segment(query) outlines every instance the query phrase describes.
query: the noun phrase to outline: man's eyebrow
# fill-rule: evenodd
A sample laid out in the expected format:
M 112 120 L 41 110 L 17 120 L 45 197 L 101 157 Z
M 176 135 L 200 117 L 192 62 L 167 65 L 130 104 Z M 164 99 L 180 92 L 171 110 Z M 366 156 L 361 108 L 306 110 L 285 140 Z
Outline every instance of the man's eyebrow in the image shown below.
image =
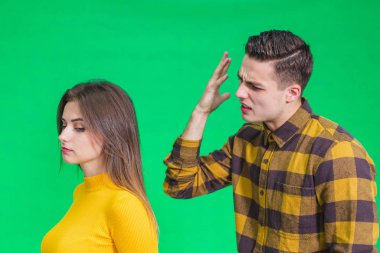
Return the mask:
M 256 86 L 263 87 L 263 85 L 261 83 L 250 80 L 244 80 L 245 82 L 252 85 Z M 240 74 L 240 70 L 239 72 L 238 70 L 237 75 L 240 80 L 243 80 L 243 79 L 241 75 Z
M 254 81 L 245 81 L 248 83 L 255 86 L 260 87 L 258 88 L 264 87 L 262 84 Z

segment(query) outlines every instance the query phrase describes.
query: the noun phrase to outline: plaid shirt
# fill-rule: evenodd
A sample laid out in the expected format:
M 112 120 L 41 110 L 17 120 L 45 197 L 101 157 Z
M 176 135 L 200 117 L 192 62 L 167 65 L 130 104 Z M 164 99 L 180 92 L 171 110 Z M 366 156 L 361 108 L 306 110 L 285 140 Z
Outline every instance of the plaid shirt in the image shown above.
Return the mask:
M 200 141 L 191 141 L 178 138 L 175 142 L 172 152 L 164 161 L 168 167 L 164 184 L 164 189 L 167 194 L 176 198 L 190 198 L 210 193 L 229 185 L 233 185 L 237 242 L 239 252 L 377 252 L 375 245 L 378 237 L 378 219 L 375 201 L 376 191 L 374 163 L 360 143 L 341 127 L 326 119 L 312 113 L 306 100 L 292 117 L 276 131 L 271 132 L 261 123 L 246 124 L 235 135 L 231 137 L 221 150 L 215 151 L 207 156 L 199 156 Z

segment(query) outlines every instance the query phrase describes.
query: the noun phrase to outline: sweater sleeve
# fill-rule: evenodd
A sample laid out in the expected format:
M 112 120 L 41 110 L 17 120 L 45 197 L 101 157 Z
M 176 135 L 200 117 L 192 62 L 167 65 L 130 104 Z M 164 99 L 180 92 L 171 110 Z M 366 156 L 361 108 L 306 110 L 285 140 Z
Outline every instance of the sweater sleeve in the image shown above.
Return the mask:
M 158 245 L 157 236 L 147 212 L 142 202 L 132 194 L 127 192 L 116 200 L 111 209 L 108 217 L 111 235 L 118 253 L 126 253 L 130 252 L 139 253 L 154 253 L 158 252 Z

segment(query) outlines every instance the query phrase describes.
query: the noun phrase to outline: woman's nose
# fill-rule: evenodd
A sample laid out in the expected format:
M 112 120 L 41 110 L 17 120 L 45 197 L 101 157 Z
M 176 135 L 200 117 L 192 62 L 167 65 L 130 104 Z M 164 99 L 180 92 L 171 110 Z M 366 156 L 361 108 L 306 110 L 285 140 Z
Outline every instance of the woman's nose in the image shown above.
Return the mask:
M 58 139 L 62 142 L 67 142 L 69 138 L 69 134 L 67 130 L 67 128 L 62 128 L 61 132 L 58 137 Z

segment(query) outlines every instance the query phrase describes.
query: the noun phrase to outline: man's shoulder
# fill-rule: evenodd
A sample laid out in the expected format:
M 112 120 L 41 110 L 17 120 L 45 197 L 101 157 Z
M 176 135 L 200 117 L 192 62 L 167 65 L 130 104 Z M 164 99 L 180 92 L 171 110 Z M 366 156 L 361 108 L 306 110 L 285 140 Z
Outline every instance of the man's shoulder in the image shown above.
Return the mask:
M 325 117 L 319 115 L 313 114 L 311 116 L 311 124 L 316 125 L 316 127 L 320 128 L 321 133 L 320 135 L 330 139 L 335 142 L 350 142 L 355 141 L 355 138 L 345 129 L 340 125 L 337 123 Z
M 326 118 L 319 115 L 311 115 L 312 120 L 309 127 L 317 129 L 320 128 L 321 132 L 313 139 L 313 150 L 318 150 L 314 153 L 319 154 L 324 153 L 323 157 L 329 160 L 332 159 L 345 159 L 345 162 L 341 161 L 337 162 L 337 166 L 344 165 L 342 168 L 346 169 L 351 164 L 355 164 L 363 169 L 363 165 L 367 169 L 369 168 L 373 179 L 375 172 L 375 164 L 362 144 L 340 125 Z M 322 145 L 327 143 L 331 143 L 328 145 Z

